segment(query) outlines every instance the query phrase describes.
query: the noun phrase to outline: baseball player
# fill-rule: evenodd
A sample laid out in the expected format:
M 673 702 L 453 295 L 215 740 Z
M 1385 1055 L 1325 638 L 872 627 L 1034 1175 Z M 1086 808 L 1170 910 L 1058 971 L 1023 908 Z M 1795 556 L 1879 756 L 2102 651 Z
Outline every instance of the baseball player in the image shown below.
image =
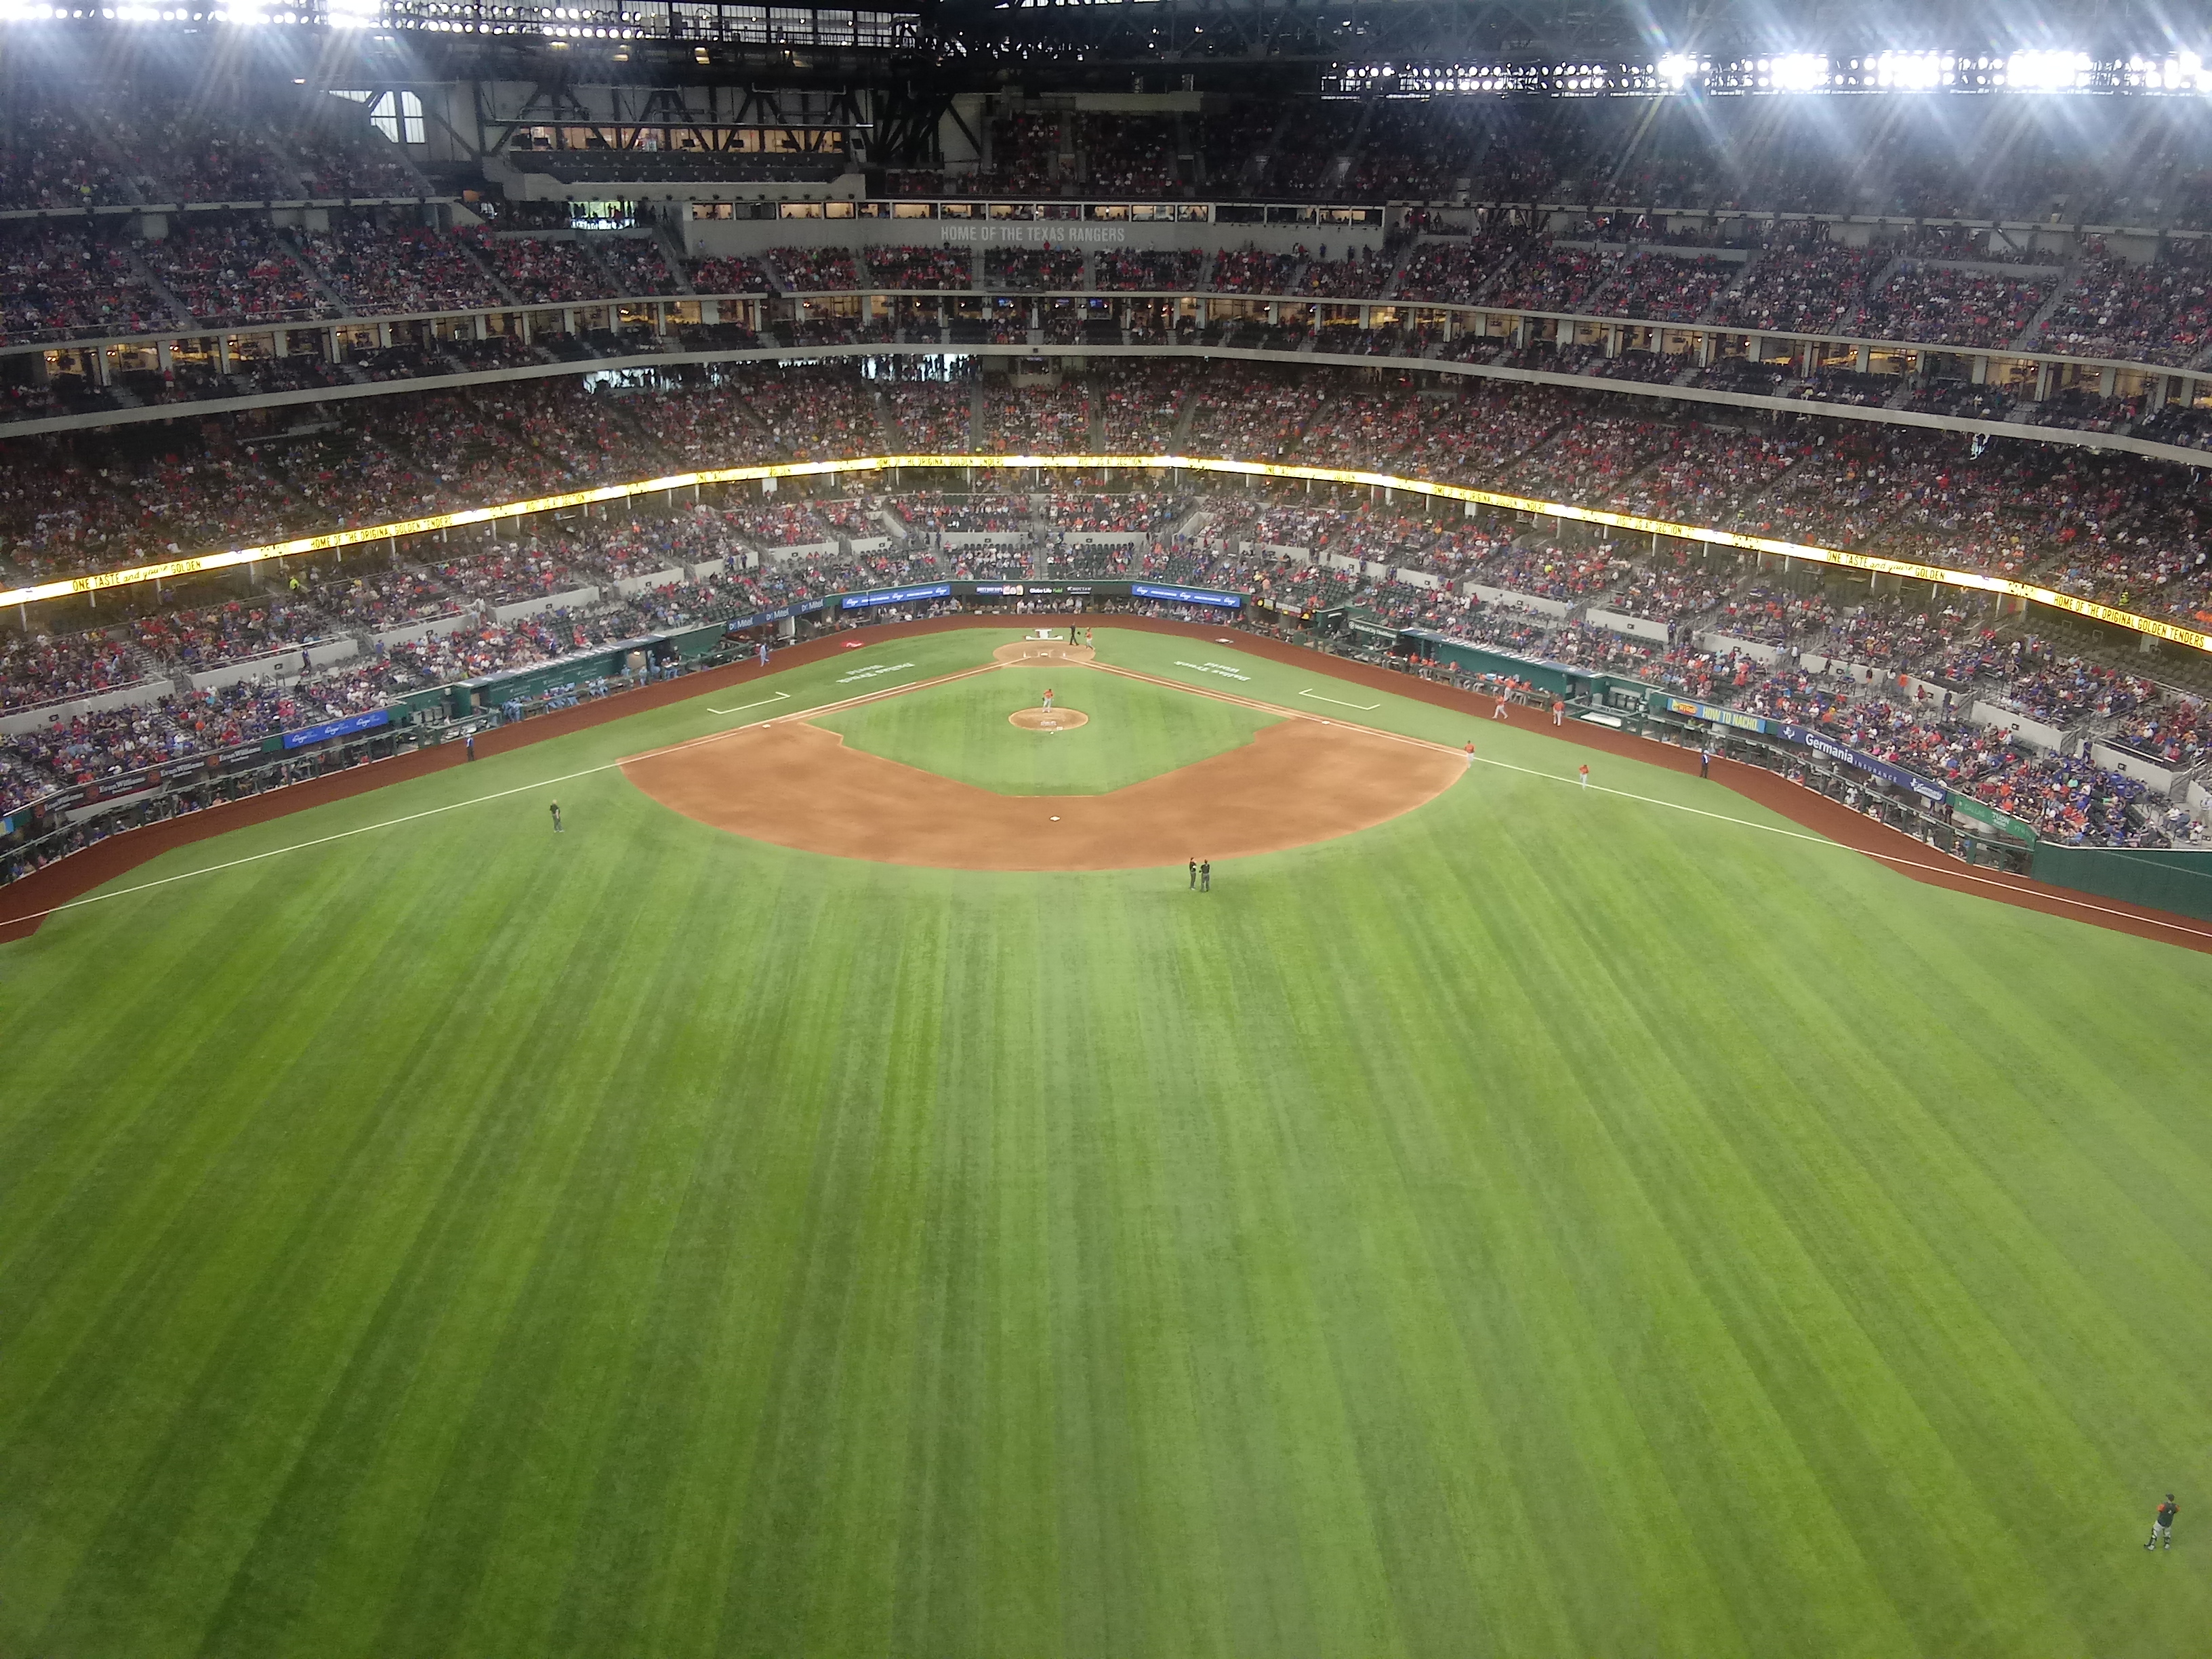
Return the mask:
M 1585 789 L 1589 787 L 1590 773 L 1587 763 L 1583 763 L 1579 769 L 1579 776 L 1581 787 Z
M 1475 744 L 1471 738 L 1465 745 L 1465 765 L 1467 769 L 1471 770 L 1475 759 Z
M 2169 1492 L 2155 1511 L 2150 1537 L 2145 1547 L 2147 1551 L 2154 1549 L 2162 1540 L 2166 1548 L 2170 1551 L 2172 1545 L 2172 1527 L 2178 1510 L 2178 1504 L 2173 1494 Z
M 1043 694 L 1042 703 L 1043 709 L 1048 712 L 1051 711 L 1054 706 L 1054 691 L 1050 688 L 1047 688 Z
M 1496 720 L 1505 721 L 1508 718 L 1508 695 L 1501 690 L 1494 704 L 1492 719 Z
M 550 803 L 550 815 L 553 831 L 557 834 L 562 832 L 563 829 L 561 810 L 556 801 Z

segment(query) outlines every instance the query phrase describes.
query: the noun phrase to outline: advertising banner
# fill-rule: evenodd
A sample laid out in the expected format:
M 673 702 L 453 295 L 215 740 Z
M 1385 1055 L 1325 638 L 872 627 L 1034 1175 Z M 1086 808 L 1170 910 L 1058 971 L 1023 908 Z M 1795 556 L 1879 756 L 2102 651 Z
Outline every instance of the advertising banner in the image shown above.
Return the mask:
M 1241 596 L 1203 590 L 1157 586 L 1132 582 L 1129 590 L 1132 596 L 1227 609 L 1241 608 L 1243 602 Z
M 1665 711 L 1739 729 L 1766 733 L 1775 730 L 1776 723 L 1745 712 L 1668 696 L 1661 701 Z
M 947 598 L 952 594 L 952 586 L 945 582 L 930 585 L 893 588 L 842 595 L 839 601 L 842 610 L 850 611 Z
M 2028 824 L 1968 795 L 1954 793 L 1951 800 L 1952 808 L 1960 815 L 1984 824 L 2026 844 L 2033 844 L 2036 839 L 2035 830 Z
M 388 725 L 392 717 L 389 708 L 380 708 L 283 733 L 283 748 L 292 750 L 327 739 Z
M 730 619 L 723 626 L 725 634 L 732 634 L 817 612 L 823 609 L 828 602 L 824 599 L 812 599 L 769 611 Z
M 1948 805 L 1953 793 L 1947 788 L 1908 770 L 1857 750 L 1809 728 L 1783 722 L 1777 729 L 1785 740 L 1804 745 L 1860 770 L 1909 790 L 1935 805 Z

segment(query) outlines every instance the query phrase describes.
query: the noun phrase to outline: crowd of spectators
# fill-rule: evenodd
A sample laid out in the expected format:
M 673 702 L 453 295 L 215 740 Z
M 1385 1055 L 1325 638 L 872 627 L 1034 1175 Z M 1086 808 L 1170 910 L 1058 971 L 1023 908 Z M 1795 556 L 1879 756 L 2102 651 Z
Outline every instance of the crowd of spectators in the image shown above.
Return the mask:
M 1738 286 L 1725 290 L 1716 303 L 1715 319 L 1725 326 L 1815 333 L 1832 331 L 1860 310 L 1869 281 L 1887 258 L 1882 249 L 1818 242 L 1774 247 L 1758 258 Z
M 771 289 L 765 270 L 758 261 L 743 257 L 720 257 L 689 261 L 690 283 L 695 293 L 706 295 L 767 294 Z
M 1197 287 L 1204 276 L 1207 256 L 1200 250 L 1184 249 L 1170 251 L 1105 251 L 1096 255 L 1093 264 L 1093 287 L 1101 290 L 1145 291 L 1188 291 Z
M 1296 609 L 1352 603 L 1401 624 L 1428 626 L 1559 660 L 1628 670 L 1668 687 L 1829 731 L 1841 741 L 1923 772 L 2067 839 L 2142 842 L 2157 834 L 2142 787 L 2073 754 L 2057 755 L 1961 717 L 1970 702 L 2068 729 L 2085 726 L 2166 765 L 2195 764 L 2212 738 L 2204 709 L 2138 675 L 2065 656 L 2033 636 L 2002 637 L 1960 607 L 1923 612 L 1894 600 L 1838 610 L 1822 591 L 1775 587 L 1757 573 L 1680 551 L 1635 558 L 1619 544 L 1565 544 L 1497 521 L 1477 523 L 1373 502 L 1317 504 L 1282 486 L 1269 493 L 1223 489 L 1199 501 L 1200 538 L 1169 538 L 1194 503 L 1167 495 L 1054 494 L 1037 507 L 1018 492 L 956 498 L 929 495 L 700 506 L 652 526 L 617 520 L 556 532 L 556 544 L 525 544 L 332 577 L 305 597 L 257 596 L 137 617 L 128 635 L 6 641 L 0 672 L 7 707 L 28 707 L 145 680 L 149 665 L 192 671 L 283 652 L 287 672 L 216 691 L 157 695 L 130 707 L 57 720 L 0 748 L 0 793 L 18 804 L 39 793 L 243 742 L 443 680 L 544 660 L 672 623 L 735 615 L 838 586 L 969 574 L 1115 574 L 1248 585 Z M 349 661 L 291 673 L 289 652 L 332 629 L 387 629 L 426 619 L 442 623 Z M 1665 646 L 1516 607 L 1512 594 L 1602 606 L 1670 624 Z M 495 623 L 490 607 L 667 569 L 672 580 L 643 592 Z M 908 532 L 908 544 L 851 563 L 775 558 L 778 550 L 875 538 L 886 504 Z M 933 550 L 937 532 L 1038 538 L 986 550 Z M 1788 661 L 1768 665 L 1711 641 L 1711 635 L 1787 647 Z M 1847 680 L 1799 665 L 1819 652 L 1881 671 Z M 1134 545 L 1088 548 L 1067 539 L 1088 533 L 1139 538 Z M 1935 700 L 1917 673 L 1958 689 Z
M 173 325 L 177 320 L 151 288 L 136 275 L 127 251 L 117 242 L 88 228 L 64 222 L 29 220 L 0 226 L 0 339 L 10 343 L 104 336 L 147 334 Z
M 173 222 L 167 237 L 143 243 L 144 256 L 154 274 L 196 321 L 217 325 L 307 320 L 333 310 L 295 257 L 284 236 L 264 221 L 248 215 L 196 215 Z
M 614 235 L 594 238 L 589 252 L 613 277 L 613 293 L 621 297 L 674 296 L 683 292 L 683 285 L 671 269 L 657 242 L 647 236 Z
M 1591 302 L 1593 308 L 1604 313 L 1662 322 L 1691 323 L 1704 316 L 1723 289 L 1741 270 L 1741 265 L 1709 255 L 1689 258 L 1648 252 L 1626 261 L 1612 281 Z
M 2019 277 L 1957 265 L 1926 264 L 1907 260 L 1868 299 L 1849 331 L 1863 337 L 1972 347 L 2001 347 L 2016 341 L 2051 293 L 2055 279 Z
M 1195 291 L 1310 301 L 1399 300 L 1753 331 L 1895 339 L 1966 349 L 2031 349 L 2182 366 L 2212 349 L 2212 279 L 2188 242 L 2147 266 L 2094 255 L 2065 275 L 2033 276 L 1925 256 L 1976 249 L 1930 233 L 1899 246 L 1841 247 L 1788 224 L 1748 265 L 1708 252 L 1673 253 L 1607 222 L 1580 228 L 1592 241 L 1555 242 L 1502 222 L 1461 237 L 1419 240 L 1394 282 L 1394 242 L 1333 249 L 1103 252 L 1095 259 L 1092 283 L 1100 292 Z M 623 298 L 768 292 L 773 284 L 758 260 L 690 259 L 679 273 L 651 236 L 431 230 L 410 210 L 331 208 L 325 228 L 280 228 L 251 210 L 173 215 L 167 235 L 143 241 L 116 227 L 40 222 L 0 228 L 0 328 L 9 340 L 44 341 L 202 326 L 238 326 L 367 315 L 580 304 Z M 881 287 L 927 295 L 973 286 L 974 255 L 946 248 L 777 248 L 769 257 L 782 289 L 804 294 Z M 1085 255 L 1051 246 L 986 252 L 984 285 L 1016 293 L 1082 289 Z M 847 343 L 890 336 L 863 319 L 811 316 L 776 325 L 787 343 Z M 1699 384 L 1754 391 L 1789 372 L 1729 360 L 1708 369 Z M 1427 339 L 1370 338 L 1348 330 L 1330 335 L 1330 349 L 1364 355 L 1429 349 Z M 1657 363 L 1623 363 L 1615 356 L 1541 365 L 1617 378 L 1666 379 Z M 1242 343 L 1294 347 L 1310 325 L 1295 312 L 1272 335 L 1249 323 Z M 1914 398 L 1913 408 L 1972 407 L 1988 395 L 1951 389 Z M 1083 316 L 1048 317 L 1048 337 L 1066 344 L 1088 337 Z M 1019 343 L 1025 325 L 1012 318 L 960 326 Z M 1504 362 L 1507 348 L 1461 341 L 1450 355 Z M 1147 341 L 1176 326 L 1170 315 L 1130 322 Z M 2064 423 L 2069 417 L 2053 407 L 2034 417 Z M 612 337 L 573 354 L 612 349 Z
M 866 247 L 861 251 L 870 281 L 896 289 L 927 290 L 970 289 L 974 285 L 974 258 L 969 251 L 940 246 L 898 246 Z
M 2203 261 L 2169 259 L 2138 265 L 2106 257 L 2088 262 L 2045 324 L 2034 345 L 2042 351 L 2077 356 L 2138 358 L 2165 364 L 2183 364 L 2212 343 L 2212 284 Z
M 501 304 L 501 295 L 483 263 L 488 240 L 479 232 L 444 233 L 385 219 L 375 212 L 331 210 L 326 230 L 302 234 L 299 246 L 307 263 L 351 313 L 424 312 L 490 307 Z
M 1290 293 L 1302 259 L 1293 255 L 1269 253 L 1253 249 L 1237 252 L 1224 249 L 1218 253 L 1212 266 L 1211 286 L 1217 292 L 1277 295 Z
M 1047 247 L 1034 249 L 989 249 L 985 253 L 984 276 L 986 288 L 1021 291 L 1073 290 L 1084 287 L 1085 256 L 1078 250 Z
M 900 380 L 878 387 L 890 416 L 896 441 L 890 447 L 900 453 L 960 453 L 970 449 L 970 419 L 975 392 L 972 382 L 914 380 Z
M 1371 466 L 2002 574 L 2028 573 L 2083 596 L 2184 617 L 2209 605 L 2194 473 L 2132 457 L 2001 441 L 1970 454 L 1966 439 L 1944 433 L 1660 419 L 1648 404 L 1609 405 L 1591 395 L 1494 384 L 1425 395 L 1389 381 L 1366 384 L 1324 370 L 1279 374 L 1243 365 L 1158 363 L 1044 392 L 994 392 L 975 435 L 992 451 L 1121 447 L 1144 431 L 1146 441 L 1193 452 L 1334 462 L 1353 454 Z M 375 521 L 418 502 L 509 497 L 623 465 L 644 477 L 680 467 L 957 445 L 972 389 L 964 380 L 927 390 L 824 367 L 740 369 L 656 391 L 597 400 L 570 381 L 526 382 L 349 407 L 338 427 L 248 450 L 220 422 L 159 453 L 95 434 L 18 442 L 0 475 L 0 554 L 27 575 L 145 562 L 173 549 L 239 544 L 343 521 Z
M 531 235 L 502 233 L 486 237 L 482 246 L 498 279 L 522 303 L 531 305 L 559 304 L 606 297 L 612 292 L 611 279 L 595 264 L 580 244 L 572 240 L 554 240 Z
M 1498 279 L 1485 297 L 1499 307 L 1541 312 L 1578 312 L 1589 309 L 1588 301 L 1613 281 L 1620 267 L 1621 257 L 1616 253 L 1540 243 L 1528 244 L 1513 264 Z
M 832 246 L 800 247 L 787 246 L 769 250 L 767 262 L 786 288 L 797 291 L 853 290 L 863 286 L 858 257 L 854 250 Z

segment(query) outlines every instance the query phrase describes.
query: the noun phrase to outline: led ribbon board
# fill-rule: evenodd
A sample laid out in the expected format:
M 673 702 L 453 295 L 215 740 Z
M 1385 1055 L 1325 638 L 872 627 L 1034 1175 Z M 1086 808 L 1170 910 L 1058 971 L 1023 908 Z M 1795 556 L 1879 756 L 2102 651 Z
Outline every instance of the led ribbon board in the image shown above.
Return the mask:
M 1844 551 L 1389 474 L 1291 464 L 1164 455 L 1060 454 L 1057 455 L 894 455 L 712 469 L 337 532 L 0 592 L 0 605 L 19 605 L 88 594 L 151 580 L 166 580 L 293 556 L 687 488 L 785 478 L 878 473 L 900 469 L 1098 470 L 1173 470 L 1348 484 L 1388 489 L 1708 544 L 2029 600 L 2212 653 L 2212 635 L 2005 577 Z

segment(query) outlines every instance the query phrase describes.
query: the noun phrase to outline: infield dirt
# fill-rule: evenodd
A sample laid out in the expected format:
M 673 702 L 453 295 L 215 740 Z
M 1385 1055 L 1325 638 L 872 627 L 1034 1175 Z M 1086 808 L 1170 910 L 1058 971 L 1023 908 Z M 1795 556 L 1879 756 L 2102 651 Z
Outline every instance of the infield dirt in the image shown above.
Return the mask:
M 1455 757 L 1352 727 L 1292 719 L 1261 730 L 1250 744 L 1109 793 L 1007 797 L 846 747 L 839 734 L 797 720 L 745 729 L 709 744 L 696 744 L 623 763 L 629 781 L 671 808 L 722 830 L 784 847 L 884 863 L 942 868 L 1033 872 L 1125 869 L 1180 864 L 1194 855 L 1222 860 L 1285 850 L 1373 827 L 1431 800 L 1464 772 Z

